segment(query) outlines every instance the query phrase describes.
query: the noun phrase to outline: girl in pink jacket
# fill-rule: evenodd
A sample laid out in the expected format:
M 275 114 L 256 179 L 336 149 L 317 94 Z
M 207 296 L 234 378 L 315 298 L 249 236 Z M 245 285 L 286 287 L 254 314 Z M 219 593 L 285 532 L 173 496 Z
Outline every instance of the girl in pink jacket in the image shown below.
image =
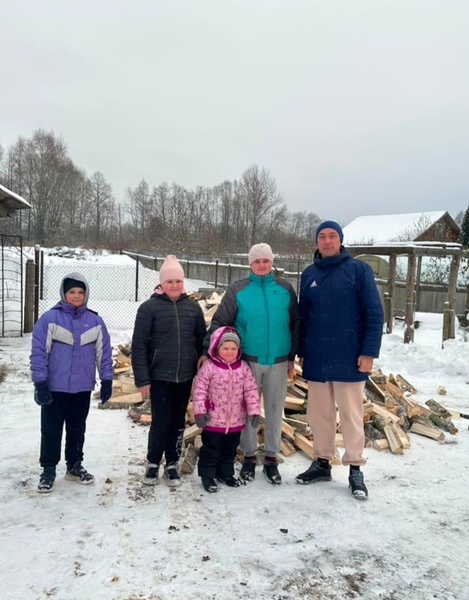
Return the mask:
M 218 491 L 216 479 L 231 487 L 237 487 L 241 484 L 240 480 L 234 477 L 234 461 L 239 443 L 241 431 L 245 427 L 248 415 L 251 426 L 257 428 L 260 418 L 260 401 L 256 382 L 248 364 L 241 359 L 240 337 L 234 327 L 220 327 L 213 332 L 210 339 L 209 359 L 204 362 L 195 379 L 193 393 L 193 407 L 197 425 L 203 429 L 202 434 L 203 447 L 201 448 L 198 465 L 198 472 L 205 490 L 211 493 Z

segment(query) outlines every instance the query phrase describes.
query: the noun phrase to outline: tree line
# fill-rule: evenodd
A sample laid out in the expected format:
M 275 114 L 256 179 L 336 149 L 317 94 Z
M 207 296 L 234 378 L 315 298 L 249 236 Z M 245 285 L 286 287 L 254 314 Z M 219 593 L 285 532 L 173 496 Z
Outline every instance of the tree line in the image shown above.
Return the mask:
M 321 219 L 312 211 L 289 212 L 274 178 L 266 169 L 253 164 L 244 171 L 238 180 L 226 181 L 212 187 L 199 186 L 194 189 L 188 189 L 176 183 L 152 185 L 144 178 L 135 187 L 129 186 L 121 203 L 116 199 L 111 184 L 100 170 L 89 175 L 74 163 L 63 140 L 52 132 L 37 129 L 29 138 L 20 137 L 10 147 L 4 148 L 0 145 L 0 182 L 31 203 L 32 210 L 19 210 L 14 218 L 2 223 L 3 232 L 21 234 L 27 243 L 39 243 L 43 245 L 83 245 L 89 247 L 119 249 L 160 250 L 177 254 L 198 253 L 217 255 L 233 252 L 246 252 L 253 243 L 264 241 L 272 245 L 276 253 L 300 256 L 310 256 L 314 230 Z

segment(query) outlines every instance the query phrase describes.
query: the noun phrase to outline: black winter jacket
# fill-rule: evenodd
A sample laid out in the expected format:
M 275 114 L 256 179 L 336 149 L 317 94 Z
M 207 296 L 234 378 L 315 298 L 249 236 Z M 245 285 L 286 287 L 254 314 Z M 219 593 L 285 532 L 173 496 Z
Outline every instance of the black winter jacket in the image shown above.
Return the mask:
M 158 380 L 176 382 L 183 382 L 191 380 L 195 376 L 197 369 L 197 362 L 202 352 L 204 337 L 206 333 L 206 328 L 202 310 L 196 301 L 183 294 L 175 301 L 171 300 L 166 294 L 154 294 L 141 305 L 137 312 L 132 341 L 132 366 L 137 387 L 142 387 L 150 384 L 152 380 Z

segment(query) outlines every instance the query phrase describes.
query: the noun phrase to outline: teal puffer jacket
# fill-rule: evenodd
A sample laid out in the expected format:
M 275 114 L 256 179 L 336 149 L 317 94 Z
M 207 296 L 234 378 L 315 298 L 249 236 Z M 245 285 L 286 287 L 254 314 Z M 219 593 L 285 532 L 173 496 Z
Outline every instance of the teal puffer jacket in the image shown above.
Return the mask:
M 217 311 L 214 316 L 209 331 L 210 333 L 220 326 L 235 326 L 240 335 L 244 359 L 266 365 L 270 365 L 288 360 L 294 360 L 299 341 L 300 318 L 297 297 L 290 283 L 284 279 L 273 275 L 258 276 L 251 272 L 248 277 L 232 284 L 228 288 Z

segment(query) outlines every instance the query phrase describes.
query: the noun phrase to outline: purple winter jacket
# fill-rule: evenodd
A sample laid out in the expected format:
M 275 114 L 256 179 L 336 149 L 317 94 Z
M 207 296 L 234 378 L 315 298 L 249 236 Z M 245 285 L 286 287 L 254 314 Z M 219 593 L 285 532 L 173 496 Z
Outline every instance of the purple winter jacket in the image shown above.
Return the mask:
M 51 391 L 69 393 L 73 394 L 94 389 L 96 381 L 96 368 L 101 380 L 113 380 L 111 344 L 109 334 L 102 318 L 95 312 L 87 308 L 86 304 L 76 308 L 65 301 L 61 301 L 42 315 L 34 326 L 32 338 L 32 351 L 30 359 L 30 366 L 32 373 L 32 382 L 37 383 L 47 381 Z

